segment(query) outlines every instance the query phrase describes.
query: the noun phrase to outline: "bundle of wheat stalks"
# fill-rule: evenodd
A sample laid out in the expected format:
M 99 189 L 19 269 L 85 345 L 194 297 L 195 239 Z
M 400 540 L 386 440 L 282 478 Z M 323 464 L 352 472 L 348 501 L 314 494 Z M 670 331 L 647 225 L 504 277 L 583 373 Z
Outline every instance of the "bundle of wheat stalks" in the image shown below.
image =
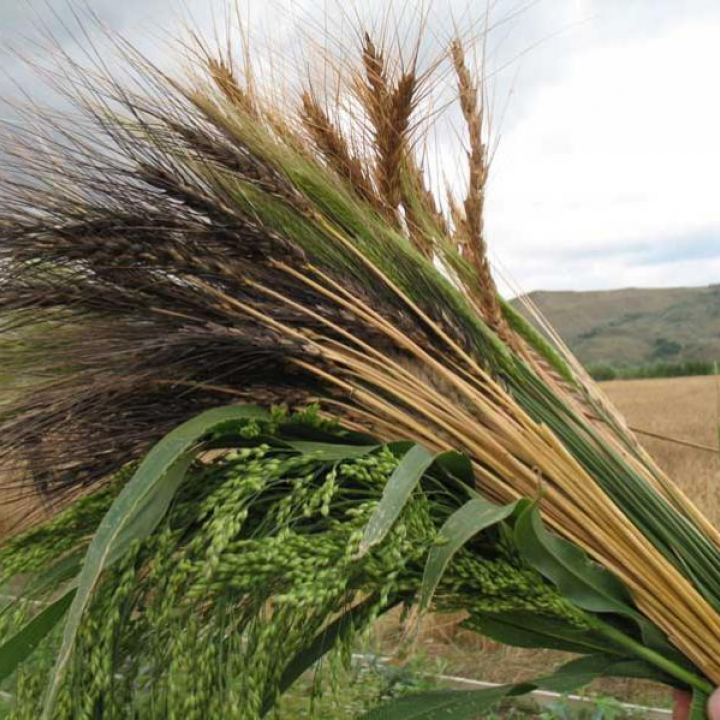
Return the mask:
M 440 56 L 428 59 L 421 38 L 408 46 L 360 31 L 356 46 L 324 55 L 323 85 L 311 74 L 278 97 L 271 77 L 196 38 L 185 48 L 191 72 L 174 80 L 120 41 L 130 78 L 120 83 L 99 63 L 83 69 L 69 58 L 53 78 L 77 107 L 71 118 L 33 108 L 30 122 L 6 138 L 0 198 L 0 375 L 14 378 L 0 417 L 0 472 L 8 501 L 38 491 L 56 516 L 47 523 L 31 517 L 0 545 L 1 578 L 12 598 L 3 611 L 0 677 L 13 695 L 16 717 L 261 717 L 277 709 L 283 691 L 330 650 L 347 660 L 352 641 L 380 614 L 398 605 L 466 611 L 468 627 L 508 643 L 566 649 L 583 655 L 552 676 L 490 692 L 442 693 L 405 698 L 367 717 L 471 718 L 503 697 L 538 687 L 570 690 L 601 674 L 651 678 L 695 692 L 697 717 L 703 717 L 704 696 L 720 679 L 720 535 L 663 474 L 542 318 L 533 327 L 498 295 L 488 264 L 482 218 L 488 167 L 482 79 L 472 75 L 462 38 L 451 39 Z M 463 197 L 431 188 L 426 142 L 443 109 L 437 98 L 452 84 L 464 131 L 467 190 Z

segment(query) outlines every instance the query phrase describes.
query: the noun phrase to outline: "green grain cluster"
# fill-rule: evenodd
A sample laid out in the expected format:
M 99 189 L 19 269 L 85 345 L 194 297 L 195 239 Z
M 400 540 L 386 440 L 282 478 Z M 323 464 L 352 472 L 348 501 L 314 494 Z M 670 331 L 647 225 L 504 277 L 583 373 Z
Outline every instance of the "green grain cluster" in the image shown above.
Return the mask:
M 271 713 L 292 678 L 293 662 L 338 618 L 353 607 L 359 608 L 335 636 L 335 658 L 348 664 L 355 639 L 383 612 L 399 604 L 411 605 L 420 589 L 425 561 L 443 522 L 463 501 L 463 493 L 437 476 L 420 483 L 384 541 L 362 556 L 358 553 L 363 532 L 399 459 L 387 446 L 353 459 L 336 461 L 262 441 L 267 435 L 249 422 L 240 431 L 242 446 L 195 463 L 160 527 L 105 574 L 84 621 L 56 709 L 58 719 L 123 718 L 259 718 Z M 529 609 L 583 625 L 582 616 L 558 596 L 553 589 L 491 534 L 479 546 L 457 552 L 436 592 L 437 610 L 468 610 L 470 625 L 474 613 Z M 84 546 L 120 487 L 111 483 L 48 524 L 23 536 L 2 550 L 5 581 L 26 569 L 42 570 Z M 14 718 L 38 718 L 58 636 L 57 631 L 13 679 Z

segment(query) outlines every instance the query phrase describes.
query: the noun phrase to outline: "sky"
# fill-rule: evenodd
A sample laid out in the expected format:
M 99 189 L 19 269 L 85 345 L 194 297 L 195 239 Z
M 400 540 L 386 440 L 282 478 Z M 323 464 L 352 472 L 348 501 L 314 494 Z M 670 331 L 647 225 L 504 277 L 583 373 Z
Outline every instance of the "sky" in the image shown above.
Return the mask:
M 720 284 L 720 89 L 714 81 L 720 62 L 720 3 L 712 0 L 530 0 L 523 3 L 495 0 L 492 7 L 487 66 L 492 88 L 494 154 L 486 206 L 487 237 L 496 271 L 518 289 L 599 289 Z M 188 16 L 210 33 L 223 0 L 83 0 L 109 28 L 129 38 L 153 58 L 171 65 L 168 39 Z M 45 101 L 41 86 L 9 50 L 42 58 L 43 51 L 34 44 L 39 21 L 67 47 L 73 46 L 66 27 L 72 24 L 72 6 L 63 0 L 4 2 L 0 3 L 0 97 L 14 102 L 26 90 Z M 242 11 L 253 27 L 287 52 L 308 24 L 324 24 L 329 11 L 324 0 L 243 0 Z M 440 37 L 448 36 L 454 25 L 471 26 L 485 15 L 467 0 L 433 0 L 429 16 L 432 29 Z M 385 0 L 363 0 L 351 10 L 372 26 L 384 12 Z M 10 117 L 13 108 L 0 99 L 0 117 Z M 416 6 L 411 0 L 398 5 L 399 15 Z M 103 42 L 97 29 L 93 38 L 102 50 Z M 453 172 L 454 164 L 448 161 L 445 172 Z

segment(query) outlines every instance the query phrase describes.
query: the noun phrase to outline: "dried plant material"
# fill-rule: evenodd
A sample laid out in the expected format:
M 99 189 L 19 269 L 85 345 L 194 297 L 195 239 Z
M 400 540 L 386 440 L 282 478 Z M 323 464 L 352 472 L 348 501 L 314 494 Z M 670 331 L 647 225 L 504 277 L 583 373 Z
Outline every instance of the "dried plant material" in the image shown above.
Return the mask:
M 371 438 L 374 447 L 400 439 L 421 444 L 431 454 L 463 452 L 474 485 L 462 492 L 511 507 L 518 546 L 566 547 L 574 564 L 615 588 L 600 610 L 573 605 L 577 611 L 605 613 L 640 624 L 619 643 L 685 687 L 705 688 L 720 681 L 720 535 L 695 506 L 662 474 L 549 327 L 543 335 L 498 297 L 487 259 L 483 217 L 488 167 L 481 97 L 458 40 L 436 60 L 421 59 L 417 45 L 392 57 L 365 33 L 350 79 L 327 109 L 309 92 L 294 106 L 239 80 L 224 55 L 200 63 L 191 80 L 172 80 L 146 60 L 130 56 L 146 91 L 132 91 L 96 69 L 78 78 L 78 121 L 65 122 L 36 110 L 7 147 L 8 168 L 0 181 L 0 375 L 16 377 L 25 390 L 13 396 L 0 415 L 0 472 L 14 479 L 3 488 L 7 498 L 34 488 L 59 502 L 101 485 L 140 459 L 171 430 L 213 408 L 242 400 L 299 411 L 317 404 L 322 419 Z M 469 130 L 469 184 L 467 196 L 447 202 L 454 233 L 440 211 L 445 199 L 429 192 L 421 157 L 423 92 L 444 75 L 442 62 L 459 82 L 459 106 Z M 596 616 L 594 628 L 608 638 L 621 631 Z M 232 516 L 214 537 L 234 539 Z M 443 488 L 427 495 L 445 513 Z M 342 115 L 350 96 L 360 104 L 357 112 Z M 654 656 L 637 649 L 646 641 L 655 643 Z M 210 552 L 222 553 L 222 540 L 211 541 Z M 257 696 L 253 712 L 259 715 L 265 698 Z

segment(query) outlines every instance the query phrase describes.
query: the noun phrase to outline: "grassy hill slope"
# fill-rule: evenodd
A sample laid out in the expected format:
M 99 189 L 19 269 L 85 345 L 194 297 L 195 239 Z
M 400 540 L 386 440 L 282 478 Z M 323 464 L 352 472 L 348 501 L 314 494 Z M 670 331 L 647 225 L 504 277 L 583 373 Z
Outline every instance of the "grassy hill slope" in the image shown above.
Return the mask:
M 608 364 L 619 368 L 661 363 L 679 363 L 689 361 L 720 361 L 720 285 L 697 288 L 631 289 L 580 292 L 560 291 L 539 291 L 531 293 L 530 297 L 557 329 L 584 365 Z

